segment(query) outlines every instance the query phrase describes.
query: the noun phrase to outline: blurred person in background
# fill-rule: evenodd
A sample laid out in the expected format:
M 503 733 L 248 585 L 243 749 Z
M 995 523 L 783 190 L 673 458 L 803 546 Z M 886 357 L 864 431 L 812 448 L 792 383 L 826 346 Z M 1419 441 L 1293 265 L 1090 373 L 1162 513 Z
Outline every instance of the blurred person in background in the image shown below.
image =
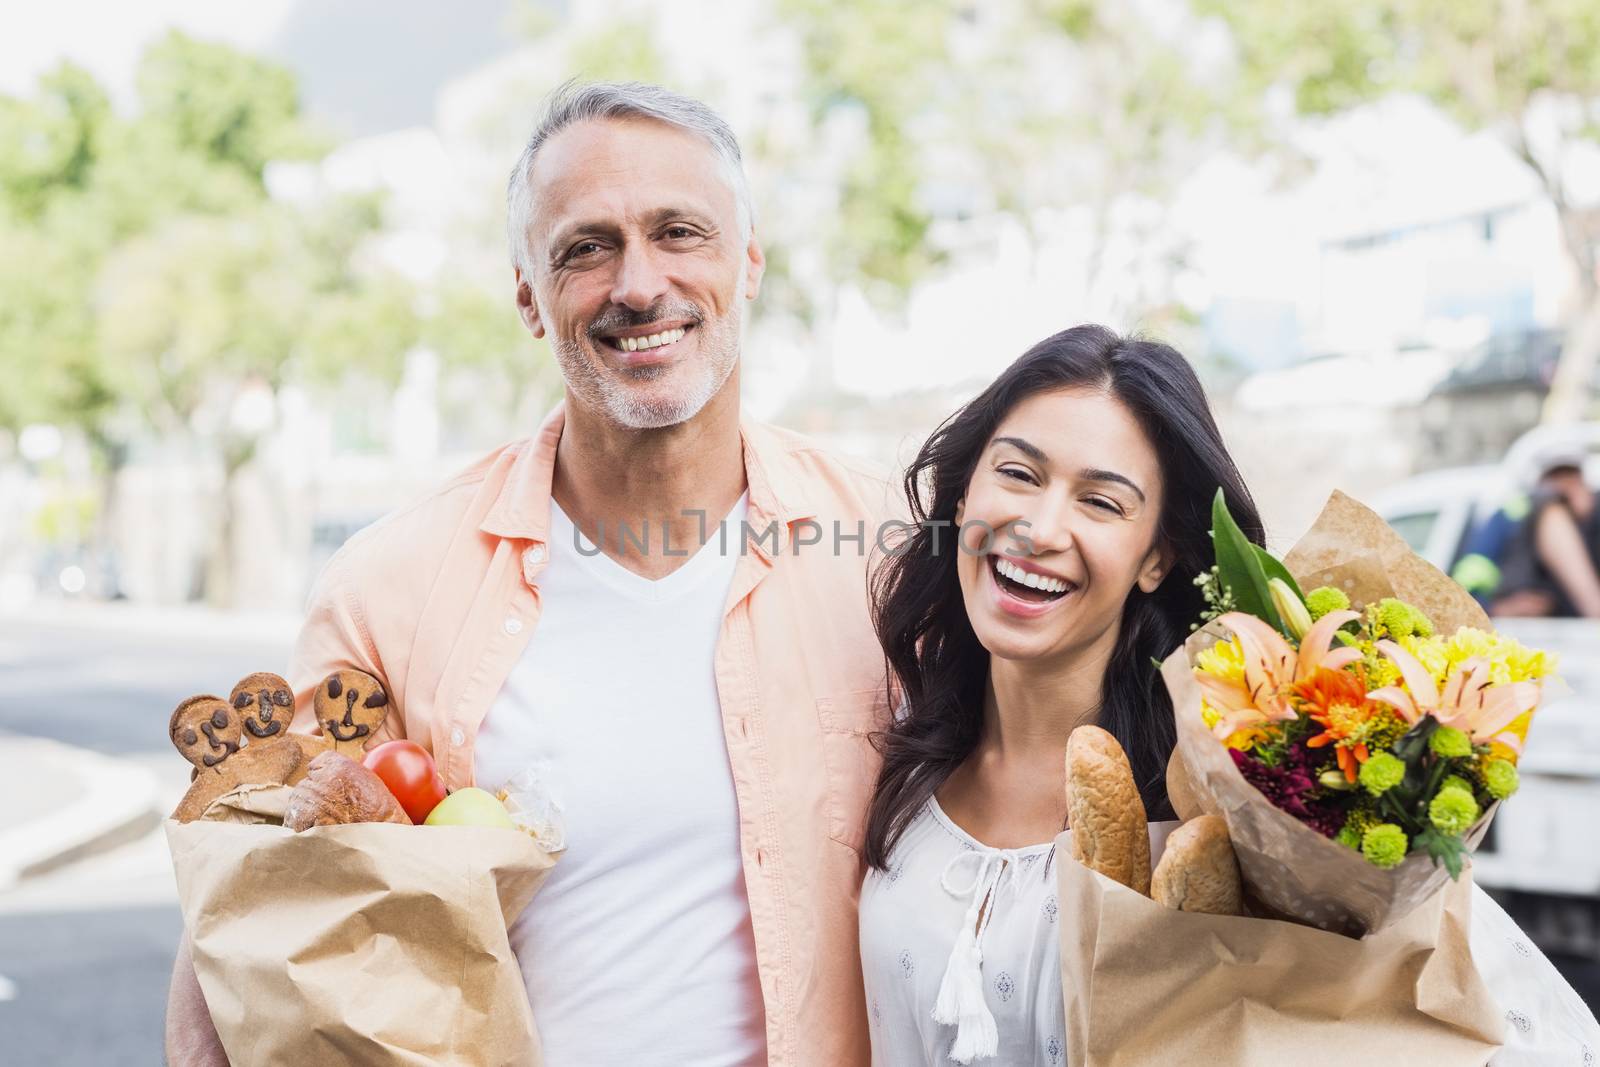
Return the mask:
M 1509 535 L 1500 564 L 1500 580 L 1491 605 L 1491 614 L 1506 617 L 1600 618 L 1600 519 L 1593 490 L 1586 483 L 1583 472 L 1584 452 L 1576 449 L 1562 449 L 1545 454 L 1540 465 L 1541 472 L 1524 518 Z
M 865 1065 L 869 1051 L 855 927 L 863 820 L 876 763 L 866 736 L 888 720 L 883 661 L 867 615 L 866 563 L 892 499 L 886 480 L 795 435 L 742 418 L 738 391 L 744 303 L 757 297 L 765 266 L 735 135 L 707 106 L 651 85 L 598 83 L 558 89 L 515 167 L 507 191 L 516 310 L 532 337 L 549 337 L 565 382 L 565 401 L 533 436 L 497 451 L 434 493 L 353 536 L 320 576 L 288 672 L 299 699 L 296 729 L 312 728 L 311 693 L 330 672 L 351 667 L 379 677 L 401 710 L 384 727 L 429 747 L 447 786 L 494 788 L 532 768 L 563 814 L 566 849 L 544 886 L 510 931 L 549 1064 Z M 167 1012 L 170 1063 L 225 1063 L 184 940 Z

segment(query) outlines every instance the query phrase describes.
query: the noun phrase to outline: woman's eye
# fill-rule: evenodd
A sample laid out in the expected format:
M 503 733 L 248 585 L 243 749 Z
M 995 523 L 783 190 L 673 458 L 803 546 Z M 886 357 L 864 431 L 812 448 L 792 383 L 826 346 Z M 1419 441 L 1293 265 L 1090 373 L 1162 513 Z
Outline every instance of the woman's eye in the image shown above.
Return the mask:
M 1087 502 L 1097 508 L 1113 514 L 1119 515 L 1123 514 L 1121 507 L 1115 503 L 1103 497 L 1090 497 Z
M 1036 484 L 1036 481 L 1030 472 L 1020 468 L 1003 467 L 998 469 L 998 473 L 1009 479 L 1020 481 L 1029 484 Z

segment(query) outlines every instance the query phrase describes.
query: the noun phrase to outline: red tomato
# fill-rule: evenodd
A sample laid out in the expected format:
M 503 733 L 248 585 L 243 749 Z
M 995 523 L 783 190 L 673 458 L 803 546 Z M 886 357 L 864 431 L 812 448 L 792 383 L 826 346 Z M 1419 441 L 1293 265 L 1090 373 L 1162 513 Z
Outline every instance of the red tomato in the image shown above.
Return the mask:
M 409 740 L 392 740 L 379 745 L 367 752 L 363 762 L 391 791 L 414 824 L 421 825 L 432 810 L 447 794 L 431 755 L 419 745 Z

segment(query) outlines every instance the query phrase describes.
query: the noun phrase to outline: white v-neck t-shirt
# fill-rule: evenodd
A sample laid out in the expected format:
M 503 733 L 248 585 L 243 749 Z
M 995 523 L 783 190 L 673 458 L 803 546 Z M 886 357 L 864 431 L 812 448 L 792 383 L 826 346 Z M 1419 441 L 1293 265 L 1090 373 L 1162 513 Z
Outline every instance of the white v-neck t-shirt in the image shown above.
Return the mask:
M 567 846 L 543 887 L 510 930 L 545 1053 L 551 1067 L 623 1064 L 722 1067 L 766 1062 L 764 1013 L 741 857 L 737 806 L 714 675 L 714 651 L 739 550 L 748 499 L 742 497 L 718 534 L 668 576 L 652 581 L 629 571 L 577 535 L 570 519 L 551 501 L 550 559 L 538 582 L 542 613 L 537 631 L 479 728 L 475 767 L 478 784 L 492 791 L 522 772 L 532 770 L 556 804 Z

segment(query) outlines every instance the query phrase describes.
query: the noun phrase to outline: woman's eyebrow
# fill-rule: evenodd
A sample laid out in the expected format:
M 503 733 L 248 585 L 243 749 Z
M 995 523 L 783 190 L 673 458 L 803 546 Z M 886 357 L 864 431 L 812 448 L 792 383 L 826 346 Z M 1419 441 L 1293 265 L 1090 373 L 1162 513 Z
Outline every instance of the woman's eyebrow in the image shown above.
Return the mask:
M 1124 475 L 1108 470 L 1091 468 L 1087 468 L 1080 471 L 1080 477 L 1087 481 L 1108 482 L 1125 486 L 1135 493 L 1142 504 L 1146 501 L 1145 495 L 1138 485 Z
M 1007 436 L 993 438 L 992 445 L 1008 444 L 1014 447 L 1037 462 L 1044 464 L 1049 463 L 1048 458 L 1044 452 L 1036 446 L 1022 438 Z

